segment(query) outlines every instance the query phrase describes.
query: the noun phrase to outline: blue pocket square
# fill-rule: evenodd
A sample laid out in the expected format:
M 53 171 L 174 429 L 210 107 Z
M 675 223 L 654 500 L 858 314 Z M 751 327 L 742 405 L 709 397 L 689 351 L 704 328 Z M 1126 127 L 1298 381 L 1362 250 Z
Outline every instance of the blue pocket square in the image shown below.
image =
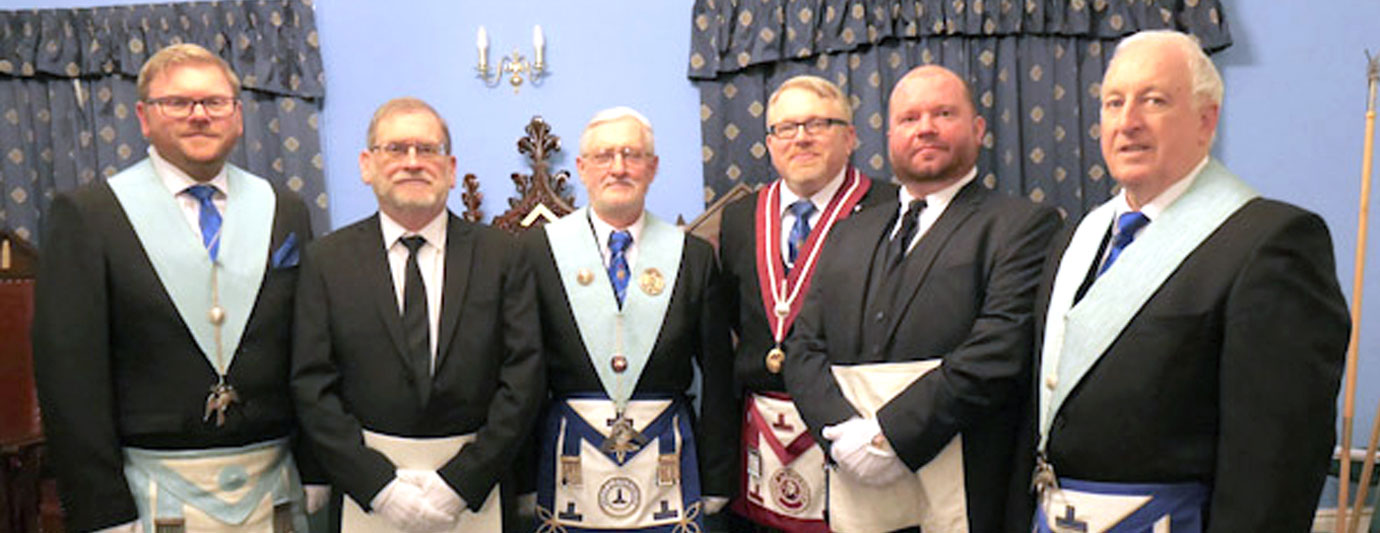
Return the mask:
M 271 256 L 271 264 L 272 268 L 286 268 L 298 266 L 299 260 L 299 248 L 295 232 L 288 234 L 279 247 Z

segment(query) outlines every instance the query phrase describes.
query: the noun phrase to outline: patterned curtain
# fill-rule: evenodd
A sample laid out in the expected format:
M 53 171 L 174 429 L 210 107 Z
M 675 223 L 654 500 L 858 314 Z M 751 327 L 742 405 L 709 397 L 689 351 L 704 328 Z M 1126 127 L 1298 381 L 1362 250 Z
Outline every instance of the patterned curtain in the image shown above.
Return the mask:
M 328 228 L 322 158 L 317 128 L 324 90 L 324 79 L 311 0 L 263 0 L 161 4 L 82 9 L 0 11 L 0 225 L 37 244 L 43 214 L 52 195 L 110 175 L 146 157 L 146 145 L 135 112 L 137 73 L 147 58 L 164 46 L 185 42 L 200 44 L 225 59 L 242 79 L 244 135 L 230 158 L 232 163 L 296 191 L 309 205 L 318 232 Z
M 1113 186 L 1101 159 L 1098 137 L 1099 83 L 1118 39 L 1142 29 L 1172 28 L 1194 34 L 1208 51 L 1218 51 L 1232 43 L 1219 0 L 695 0 L 689 76 L 700 87 L 706 205 L 737 184 L 757 185 L 775 178 L 765 144 L 765 104 L 772 90 L 785 79 L 800 74 L 816 74 L 836 82 L 850 96 L 860 144 L 853 157 L 854 165 L 876 178 L 891 176 L 885 138 L 887 98 L 897 79 L 918 64 L 941 64 L 969 80 L 988 129 L 978 161 L 980 180 L 988 187 L 1058 207 L 1065 216 L 1078 216 L 1109 197 Z

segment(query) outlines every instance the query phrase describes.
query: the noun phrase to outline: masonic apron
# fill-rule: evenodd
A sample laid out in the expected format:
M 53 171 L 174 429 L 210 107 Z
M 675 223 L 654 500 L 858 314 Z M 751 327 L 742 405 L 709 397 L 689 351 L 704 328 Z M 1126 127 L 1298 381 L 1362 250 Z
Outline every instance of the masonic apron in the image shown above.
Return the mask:
M 1257 193 L 1214 160 L 1209 160 L 1186 191 L 1145 228 L 1076 303 L 1075 294 L 1095 261 L 1100 260 L 1101 244 L 1115 216 L 1113 203 L 1103 204 L 1083 218 L 1061 260 L 1051 294 L 1041 355 L 1039 402 L 1039 460 L 1033 481 L 1039 498 L 1035 519 L 1035 532 L 1076 531 L 1086 533 L 1200 533 L 1204 527 L 1204 514 L 1211 490 L 1200 482 L 1156 484 L 1097 482 L 1060 477 L 1045 458 L 1052 423 L 1063 402 L 1136 314 L 1193 250 Z
M 920 468 L 916 475 L 905 477 L 894 483 L 879 487 L 862 484 L 851 474 L 832 468 L 828 476 L 828 502 L 829 524 L 833 530 L 845 533 L 862 533 L 883 532 L 917 526 L 924 532 L 966 533 L 968 529 L 962 450 L 962 435 L 957 435 L 929 462 Z M 842 392 L 857 411 L 866 417 L 875 417 L 878 410 L 912 383 L 928 372 L 936 370 L 943 362 L 939 359 L 856 365 L 834 365 L 832 370 Z
M 740 496 L 733 502 L 733 510 L 759 524 L 789 531 L 828 531 L 824 521 L 825 499 L 825 458 L 822 449 L 814 442 L 789 395 L 777 392 L 749 392 L 745 401 L 741 458 Z M 781 190 L 783 182 L 777 179 L 759 193 L 755 210 L 755 260 L 763 308 L 776 345 L 765 354 L 767 371 L 779 374 L 786 355 L 781 345 L 801 308 L 825 241 L 836 222 L 852 213 L 869 189 L 872 182 L 851 167 L 801 249 L 796 264 L 787 273 L 782 255 Z
M 542 428 L 537 503 L 538 531 L 572 532 L 615 529 L 620 530 L 683 532 L 702 530 L 700 492 L 690 405 L 683 396 L 634 395 L 633 390 L 655 347 L 676 281 L 685 239 L 683 232 L 647 213 L 638 247 L 639 253 L 623 304 L 618 304 L 585 208 L 544 227 L 586 352 L 604 390 L 555 399 Z
M 400 469 L 412 469 L 434 471 L 442 467 L 465 446 L 474 441 L 474 434 L 434 438 L 409 438 L 387 435 L 364 430 L 364 445 L 379 451 Z M 502 516 L 499 489 L 497 484 L 491 491 L 478 512 L 473 512 L 467 507 L 461 511 L 456 521 L 446 528 L 438 531 L 450 533 L 471 532 L 497 533 L 502 531 Z M 388 533 L 400 531 L 381 516 L 365 512 L 352 498 L 344 498 L 341 519 L 341 533 Z

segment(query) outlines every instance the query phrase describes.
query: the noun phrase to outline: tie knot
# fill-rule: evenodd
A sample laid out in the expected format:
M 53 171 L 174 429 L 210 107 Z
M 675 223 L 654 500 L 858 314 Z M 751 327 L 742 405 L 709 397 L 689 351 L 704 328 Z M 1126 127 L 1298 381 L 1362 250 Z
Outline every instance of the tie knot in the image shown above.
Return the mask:
M 923 199 L 916 199 L 909 202 L 904 216 L 907 218 L 917 218 L 922 211 L 927 207 L 927 202 Z
M 632 242 L 633 238 L 628 230 L 618 230 L 611 233 L 608 246 L 611 252 L 616 253 L 621 253 L 625 251 Z
M 216 191 L 215 187 L 207 184 L 193 185 L 184 190 L 203 204 L 210 202 L 214 196 Z
M 815 212 L 816 208 L 814 204 L 808 200 L 804 199 L 800 199 L 790 205 L 788 210 L 799 219 L 807 218 Z
M 426 239 L 419 235 L 412 235 L 414 236 L 403 237 L 398 240 L 407 248 L 411 254 L 416 254 L 420 247 L 426 243 Z
M 1118 217 L 1117 226 L 1117 239 L 1129 242 L 1142 227 L 1149 223 L 1149 219 L 1142 213 L 1138 211 L 1133 211 L 1122 214 Z

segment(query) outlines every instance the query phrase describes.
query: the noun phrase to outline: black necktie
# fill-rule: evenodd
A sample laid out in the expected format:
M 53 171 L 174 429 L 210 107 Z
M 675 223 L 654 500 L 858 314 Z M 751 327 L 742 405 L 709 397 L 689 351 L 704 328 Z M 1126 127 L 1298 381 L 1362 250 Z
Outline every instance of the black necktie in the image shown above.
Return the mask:
M 926 206 L 926 201 L 922 199 L 917 199 L 910 202 L 900 221 L 900 228 L 888 244 L 887 255 L 887 261 L 888 271 L 894 270 L 903 260 L 918 229 L 918 220 L 919 216 Z
M 427 242 L 422 236 L 412 236 L 399 239 L 409 250 L 407 261 L 404 286 L 403 321 L 406 343 L 406 357 L 411 369 L 423 407 L 428 397 L 431 379 L 430 366 L 431 361 L 430 352 L 428 308 L 426 290 L 417 258 L 418 250 Z

